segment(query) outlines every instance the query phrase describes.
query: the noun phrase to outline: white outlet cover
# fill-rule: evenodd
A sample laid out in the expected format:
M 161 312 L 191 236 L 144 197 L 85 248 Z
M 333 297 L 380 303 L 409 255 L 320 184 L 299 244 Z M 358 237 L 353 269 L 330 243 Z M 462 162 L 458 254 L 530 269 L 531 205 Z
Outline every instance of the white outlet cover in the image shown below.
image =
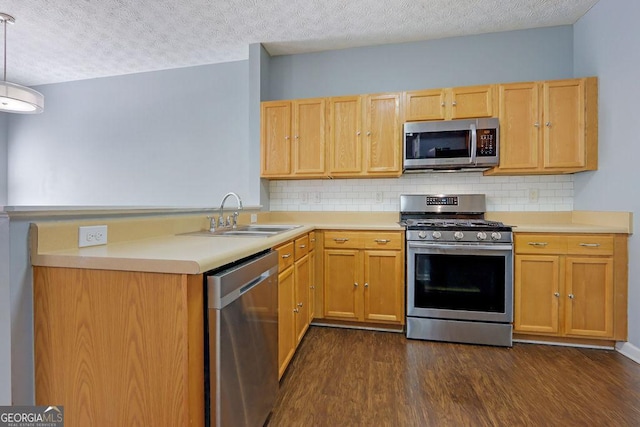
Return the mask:
M 96 226 L 83 226 L 79 227 L 78 240 L 78 247 L 85 247 L 92 246 L 103 245 L 107 244 L 107 225 L 100 225 Z

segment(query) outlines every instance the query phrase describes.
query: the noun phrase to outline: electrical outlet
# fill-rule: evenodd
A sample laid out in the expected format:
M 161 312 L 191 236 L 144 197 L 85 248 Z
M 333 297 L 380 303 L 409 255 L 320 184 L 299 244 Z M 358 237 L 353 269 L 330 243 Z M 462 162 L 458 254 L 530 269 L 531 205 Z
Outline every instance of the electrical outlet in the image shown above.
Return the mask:
M 251 214 L 250 217 L 250 221 L 253 225 L 253 223 L 257 223 L 257 214 Z
M 79 227 L 78 242 L 78 247 L 85 247 L 90 246 L 103 245 L 107 244 L 107 225 L 101 225 L 97 226 L 85 226 Z
M 383 192 L 376 192 L 375 197 L 376 204 L 377 203 L 383 203 L 384 197 Z
M 534 188 L 530 189 L 529 190 L 529 201 L 532 202 L 538 202 L 539 197 L 539 193 L 538 189 L 532 189 Z
M 308 204 L 309 200 L 309 193 L 305 192 L 302 192 L 300 196 L 301 202 L 301 204 Z
M 314 203 L 318 204 L 321 203 L 321 193 L 319 192 L 315 192 L 311 194 L 313 195 L 312 196 L 313 202 Z

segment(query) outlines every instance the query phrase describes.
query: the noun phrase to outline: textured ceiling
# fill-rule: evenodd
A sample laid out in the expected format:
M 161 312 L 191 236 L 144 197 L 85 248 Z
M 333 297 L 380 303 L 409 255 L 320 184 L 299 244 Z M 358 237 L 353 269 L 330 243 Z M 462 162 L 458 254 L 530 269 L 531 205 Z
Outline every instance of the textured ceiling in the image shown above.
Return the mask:
M 177 0 L 3 0 L 0 4 L 0 11 L 15 16 L 16 23 L 7 27 L 7 81 L 31 86 L 35 85 L 248 59 L 248 44 L 263 43 L 271 55 L 279 55 L 431 39 L 539 27 L 573 24 L 599 0 Z

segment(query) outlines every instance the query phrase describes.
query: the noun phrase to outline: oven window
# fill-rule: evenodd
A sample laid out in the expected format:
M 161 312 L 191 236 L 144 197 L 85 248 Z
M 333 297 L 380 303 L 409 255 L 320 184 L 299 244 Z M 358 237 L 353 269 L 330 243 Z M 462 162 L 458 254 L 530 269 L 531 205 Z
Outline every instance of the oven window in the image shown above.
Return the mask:
M 463 158 L 470 157 L 470 131 L 464 130 L 462 131 L 450 131 L 430 132 L 414 133 L 406 135 L 406 159 L 452 158 Z
M 419 308 L 496 312 L 500 313 L 505 312 L 505 256 L 477 255 L 427 254 L 415 254 L 415 306 Z

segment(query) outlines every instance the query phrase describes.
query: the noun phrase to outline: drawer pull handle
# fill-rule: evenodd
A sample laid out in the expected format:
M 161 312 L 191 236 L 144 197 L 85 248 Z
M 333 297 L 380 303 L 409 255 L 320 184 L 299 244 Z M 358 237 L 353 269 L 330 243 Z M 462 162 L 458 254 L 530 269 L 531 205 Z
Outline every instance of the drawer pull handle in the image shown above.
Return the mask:
M 317 240 L 314 238 L 309 240 L 311 241 L 309 242 L 314 242 Z
M 529 245 L 537 247 L 543 247 L 548 245 L 548 243 L 546 242 L 528 242 L 528 246 Z
M 391 240 L 387 239 L 375 239 L 374 241 L 377 243 L 385 244 L 391 242 Z
M 302 250 L 303 249 L 307 246 L 303 244 L 299 246 Z
M 288 258 L 292 255 L 290 254 L 285 254 L 281 256 L 283 257 L 281 258 L 286 259 Z
M 598 243 L 579 243 L 579 246 L 584 247 L 598 247 L 601 245 Z
M 346 238 L 335 238 L 333 239 L 335 242 L 342 243 L 346 242 L 350 239 Z

